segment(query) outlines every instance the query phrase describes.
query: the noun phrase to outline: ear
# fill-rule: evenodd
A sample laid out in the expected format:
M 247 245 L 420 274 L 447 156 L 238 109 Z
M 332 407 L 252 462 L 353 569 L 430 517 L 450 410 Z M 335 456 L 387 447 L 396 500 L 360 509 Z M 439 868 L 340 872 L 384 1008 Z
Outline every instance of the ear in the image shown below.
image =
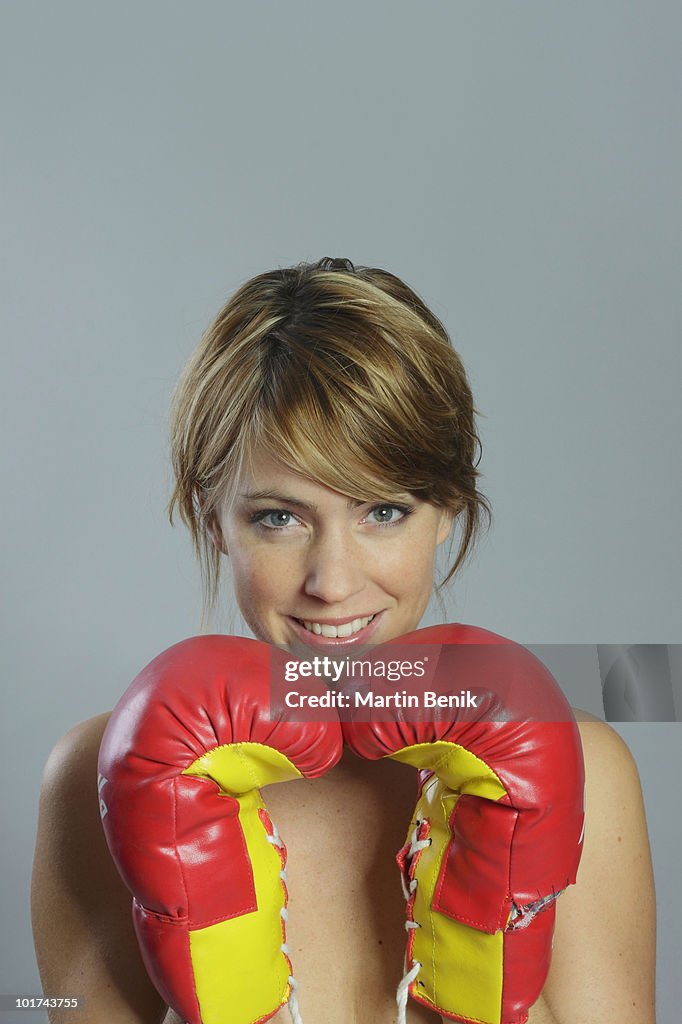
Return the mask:
M 206 528 L 216 548 L 223 554 L 228 555 L 228 550 L 222 532 L 220 525 L 211 517 L 206 523 Z
M 437 529 L 437 544 L 440 545 L 447 539 L 451 532 L 455 516 L 455 510 L 448 508 L 442 508 L 440 511 L 440 516 Z
M 228 556 L 228 552 L 219 522 L 216 520 L 215 513 L 211 513 L 209 516 L 203 519 L 203 524 L 217 550 Z M 201 491 L 197 486 L 194 493 L 200 511 L 203 506 L 203 496 Z

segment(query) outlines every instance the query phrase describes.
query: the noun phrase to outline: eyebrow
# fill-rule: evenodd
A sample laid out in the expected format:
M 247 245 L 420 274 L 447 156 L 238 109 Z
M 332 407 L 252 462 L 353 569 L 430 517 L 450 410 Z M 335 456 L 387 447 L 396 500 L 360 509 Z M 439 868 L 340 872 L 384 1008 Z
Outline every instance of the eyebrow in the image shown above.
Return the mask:
M 283 504 L 290 505 L 311 512 L 318 512 L 318 506 L 312 503 L 304 502 L 297 498 L 263 489 L 240 494 L 240 498 L 250 501 L 263 500 L 268 500 Z M 352 509 L 367 503 L 349 497 L 347 504 L 347 508 Z

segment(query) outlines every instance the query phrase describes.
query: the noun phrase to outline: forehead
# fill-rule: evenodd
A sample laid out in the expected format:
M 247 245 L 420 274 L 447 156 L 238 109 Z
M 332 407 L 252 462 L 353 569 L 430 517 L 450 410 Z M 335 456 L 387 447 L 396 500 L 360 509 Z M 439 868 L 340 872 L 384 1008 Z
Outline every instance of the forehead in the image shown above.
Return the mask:
M 301 472 L 297 472 L 275 458 L 260 450 L 256 450 L 245 463 L 235 486 L 235 497 L 243 499 L 256 496 L 261 493 L 276 493 L 282 495 L 289 493 L 300 496 L 318 494 L 338 495 L 338 492 Z
M 302 472 L 294 470 L 264 451 L 256 449 L 245 462 L 231 494 L 227 499 L 227 505 L 238 503 L 280 499 L 312 510 L 340 506 L 352 508 L 369 500 L 386 498 L 389 489 L 392 493 L 395 488 L 387 488 L 386 493 L 378 491 L 370 497 L 360 498 L 338 490 Z M 406 500 L 412 498 L 406 491 L 403 496 Z

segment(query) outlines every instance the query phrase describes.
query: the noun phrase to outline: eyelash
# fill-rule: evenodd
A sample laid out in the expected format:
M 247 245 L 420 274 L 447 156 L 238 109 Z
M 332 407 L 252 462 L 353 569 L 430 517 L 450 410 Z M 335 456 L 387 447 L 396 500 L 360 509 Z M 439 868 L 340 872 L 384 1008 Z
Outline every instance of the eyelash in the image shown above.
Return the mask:
M 392 503 L 379 503 L 371 508 L 368 512 L 366 518 L 379 510 L 388 509 L 394 509 L 401 513 L 401 518 L 395 521 L 379 522 L 372 524 L 380 528 L 396 527 L 415 511 L 414 506 Z M 270 533 L 283 532 L 289 524 L 280 527 L 268 526 L 264 525 L 263 520 L 270 516 L 278 513 L 287 515 L 295 519 L 295 514 L 284 508 L 270 508 L 255 512 L 249 517 L 249 521 Z

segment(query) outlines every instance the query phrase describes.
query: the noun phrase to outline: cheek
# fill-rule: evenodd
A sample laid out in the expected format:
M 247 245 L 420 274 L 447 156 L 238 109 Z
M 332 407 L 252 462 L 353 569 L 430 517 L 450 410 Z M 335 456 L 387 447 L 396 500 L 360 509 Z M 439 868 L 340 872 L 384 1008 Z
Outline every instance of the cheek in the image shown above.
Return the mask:
M 230 551 L 233 584 L 237 601 L 244 616 L 254 629 L 253 618 L 261 620 L 267 618 L 268 613 L 277 609 L 287 597 L 293 586 L 294 574 L 293 569 L 288 560 L 278 557 L 279 553 L 271 549 L 275 546 L 243 545 L 236 544 Z
M 436 546 L 430 533 L 424 536 L 424 532 L 415 530 L 412 535 L 406 536 L 384 561 L 379 571 L 383 576 L 387 587 L 405 598 L 412 598 L 416 601 L 422 601 L 425 594 L 428 601 L 433 583 Z
M 437 548 L 437 530 L 434 522 L 429 521 L 428 525 L 421 524 L 419 529 L 414 529 L 406 539 L 407 556 L 405 560 L 407 565 L 416 577 L 432 576 Z
M 263 559 L 246 553 L 231 554 L 232 562 L 232 572 L 234 584 L 240 603 L 244 600 L 258 604 L 262 598 L 266 597 L 272 584 L 272 574 L 267 572 Z
M 420 551 L 416 552 L 412 565 L 412 572 L 409 581 L 415 600 L 425 606 L 430 598 L 434 582 L 434 554 L 432 548 L 425 548 Z

